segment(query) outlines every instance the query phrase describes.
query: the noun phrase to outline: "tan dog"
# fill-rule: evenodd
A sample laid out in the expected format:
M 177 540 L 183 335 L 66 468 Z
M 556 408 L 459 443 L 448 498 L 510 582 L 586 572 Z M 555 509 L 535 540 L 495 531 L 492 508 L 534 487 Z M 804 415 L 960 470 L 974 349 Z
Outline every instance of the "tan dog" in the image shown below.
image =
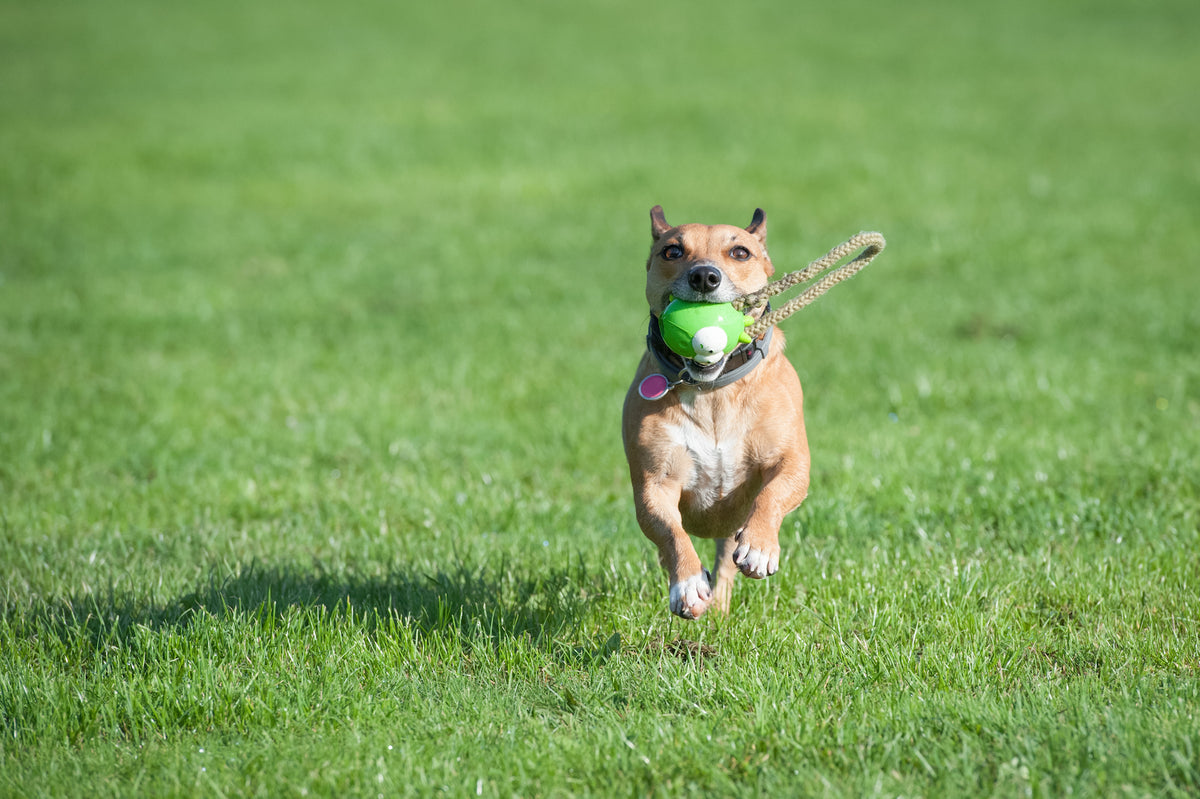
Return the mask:
M 668 573 L 670 610 L 683 618 L 699 618 L 710 606 L 727 612 L 736 571 L 760 579 L 777 572 L 780 550 L 778 535 L 783 517 L 802 503 L 809 488 L 810 459 L 802 412 L 802 390 L 797 374 L 783 354 L 784 338 L 778 328 L 707 367 L 673 354 L 656 334 L 658 317 L 672 297 L 691 301 L 728 302 L 765 286 L 774 270 L 766 249 L 766 219 L 758 208 L 749 227 L 689 224 L 672 228 L 657 205 L 651 212 L 653 242 L 647 265 L 646 296 L 652 315 L 648 347 L 623 406 L 623 440 L 630 469 L 638 521 L 645 535 L 658 547 L 659 560 Z M 688 534 L 716 540 L 715 581 L 702 565 Z

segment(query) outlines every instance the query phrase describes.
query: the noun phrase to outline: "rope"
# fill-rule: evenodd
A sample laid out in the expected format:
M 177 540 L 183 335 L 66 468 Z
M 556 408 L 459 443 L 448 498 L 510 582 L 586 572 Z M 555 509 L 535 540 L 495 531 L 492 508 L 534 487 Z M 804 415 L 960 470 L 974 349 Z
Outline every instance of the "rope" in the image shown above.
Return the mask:
M 774 325 L 810 304 L 839 283 L 851 277 L 872 261 L 887 246 L 884 237 L 878 232 L 860 232 L 804 268 L 791 273 L 759 290 L 733 301 L 733 307 L 742 312 L 765 305 L 770 297 L 810 280 L 831 267 L 856 250 L 863 249 L 853 260 L 827 273 L 797 297 L 789 301 L 779 308 L 766 313 L 746 330 L 752 338 L 759 338 Z

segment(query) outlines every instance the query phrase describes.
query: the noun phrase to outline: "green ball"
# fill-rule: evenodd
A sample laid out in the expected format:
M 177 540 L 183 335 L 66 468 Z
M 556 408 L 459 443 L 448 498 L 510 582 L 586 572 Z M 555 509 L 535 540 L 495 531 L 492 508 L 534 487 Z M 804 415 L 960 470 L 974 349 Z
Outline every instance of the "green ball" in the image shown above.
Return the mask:
M 754 320 L 738 311 L 729 303 L 706 303 L 685 301 L 676 299 L 670 302 L 659 319 L 659 328 L 665 342 L 670 349 L 681 356 L 706 366 L 719 362 L 724 355 L 733 351 L 741 343 L 748 343 L 752 340 L 745 330 Z

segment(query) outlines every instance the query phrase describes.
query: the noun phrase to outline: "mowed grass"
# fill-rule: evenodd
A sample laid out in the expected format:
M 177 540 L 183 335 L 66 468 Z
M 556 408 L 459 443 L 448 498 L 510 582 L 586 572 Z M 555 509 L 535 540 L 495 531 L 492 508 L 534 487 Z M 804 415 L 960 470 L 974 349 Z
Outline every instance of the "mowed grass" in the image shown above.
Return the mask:
M 1200 111 L 1194 99 L 1200 7 L 1191 2 L 966 4 L 854 2 L 805 9 L 792 3 L 396 4 L 76 2 L 0 4 L 0 794 L 8 796 L 247 795 L 667 795 L 1185 796 L 1200 793 L 1200 276 Z M 866 272 L 783 325 L 805 389 L 814 471 L 811 498 L 783 524 L 780 574 L 738 584 L 730 616 L 683 623 L 667 613 L 665 580 L 635 523 L 618 433 L 621 399 L 643 344 L 647 209 L 659 202 L 671 221 L 740 222 L 765 207 L 776 266 L 794 270 L 860 229 L 882 230 L 890 247 Z

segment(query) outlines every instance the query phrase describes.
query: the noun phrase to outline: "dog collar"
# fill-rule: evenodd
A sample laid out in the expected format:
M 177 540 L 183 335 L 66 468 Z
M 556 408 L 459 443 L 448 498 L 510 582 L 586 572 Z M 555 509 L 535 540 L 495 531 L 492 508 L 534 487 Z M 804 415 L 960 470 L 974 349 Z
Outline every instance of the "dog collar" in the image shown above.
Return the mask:
M 661 334 L 657 316 L 651 313 L 647 338 L 647 347 L 668 375 L 677 375 L 673 381 L 664 375 L 657 375 L 660 379 L 654 387 L 646 386 L 644 393 L 640 385 L 639 390 L 645 399 L 658 399 L 676 385 L 682 383 L 704 390 L 716 389 L 734 383 L 747 375 L 763 361 L 768 354 L 774 327 L 769 328 L 762 338 L 741 345 L 729 355 L 721 374 L 711 382 L 700 382 L 693 379 L 686 370 L 685 360 L 667 346 Z

